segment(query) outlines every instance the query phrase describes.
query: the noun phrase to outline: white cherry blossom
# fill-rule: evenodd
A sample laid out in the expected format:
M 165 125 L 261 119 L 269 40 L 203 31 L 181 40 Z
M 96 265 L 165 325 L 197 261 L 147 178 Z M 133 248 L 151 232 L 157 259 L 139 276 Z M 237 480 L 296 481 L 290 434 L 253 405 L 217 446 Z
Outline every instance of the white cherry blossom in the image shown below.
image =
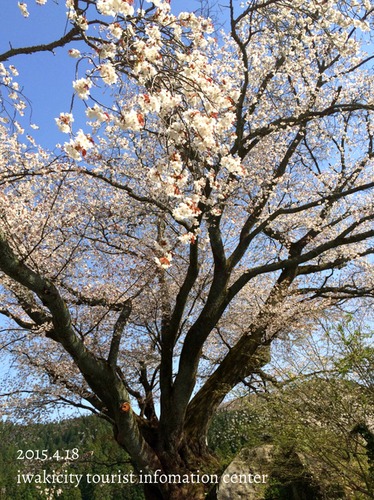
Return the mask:
M 29 13 L 28 11 L 27 4 L 24 2 L 18 2 L 18 6 L 20 10 L 22 15 L 26 18 L 29 17 Z
M 88 99 L 90 94 L 90 89 L 92 85 L 92 83 L 90 79 L 86 78 L 81 78 L 73 82 L 73 87 L 77 94 L 79 98 L 83 99 L 84 100 Z

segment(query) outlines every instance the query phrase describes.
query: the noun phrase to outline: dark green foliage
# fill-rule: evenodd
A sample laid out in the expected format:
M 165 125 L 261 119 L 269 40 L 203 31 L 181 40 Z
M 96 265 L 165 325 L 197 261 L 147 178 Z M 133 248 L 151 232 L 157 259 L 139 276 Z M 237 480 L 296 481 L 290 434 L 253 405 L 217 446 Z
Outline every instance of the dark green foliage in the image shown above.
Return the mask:
M 0 423 L 0 500 L 30 500 L 55 498 L 61 500 L 110 500 L 114 498 L 121 500 L 143 500 L 144 498 L 141 485 L 118 484 L 114 481 L 104 485 L 102 481 L 97 484 L 88 484 L 85 478 L 88 473 L 92 475 L 97 474 L 102 475 L 113 474 L 117 475 L 119 471 L 123 474 L 128 474 L 133 470 L 126 455 L 114 441 L 111 428 L 106 422 L 94 417 L 82 417 L 78 419 L 67 420 L 57 423 L 39 424 L 24 426 L 6 422 Z M 18 474 L 39 473 L 44 469 L 49 472 L 56 471 L 84 475 L 78 487 L 73 484 L 62 485 L 62 492 L 58 496 L 51 486 L 48 493 L 42 494 L 35 484 L 25 484 L 22 480 L 17 484 Z M 68 462 L 61 460 L 19 460 L 19 450 L 48 450 L 48 456 L 52 456 L 58 450 L 63 457 L 66 450 L 79 449 L 79 459 Z

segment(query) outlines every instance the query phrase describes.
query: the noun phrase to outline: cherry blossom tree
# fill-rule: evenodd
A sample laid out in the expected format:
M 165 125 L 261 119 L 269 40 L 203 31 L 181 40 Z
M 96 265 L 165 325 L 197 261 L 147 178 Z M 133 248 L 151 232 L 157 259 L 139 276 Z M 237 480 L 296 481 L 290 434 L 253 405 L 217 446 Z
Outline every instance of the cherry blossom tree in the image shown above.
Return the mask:
M 69 30 L 49 44 L 17 48 L 16 44 L 0 56 L 3 112 L 23 114 L 27 106 L 17 81 L 16 55 L 54 50 L 68 50 L 78 74 L 72 85 L 73 106 L 56 117 L 56 125 L 68 136 L 58 155 L 47 152 L 30 137 L 28 145 L 21 138 L 23 130 L 16 116 L 13 131 L 5 123 L 1 126 L 0 211 L 1 314 L 10 321 L 2 334 L 2 349 L 11 355 L 22 382 L 4 389 L 4 411 L 21 412 L 63 404 L 92 409 L 113 424 L 115 440 L 128 452 L 137 471 L 182 474 L 216 472 L 219 465 L 209 451 L 206 438 L 211 418 L 232 388 L 259 373 L 269 360 L 271 341 L 302 332 L 310 335 L 318 318 L 353 300 L 373 298 L 373 127 L 374 93 L 370 36 L 373 10 L 368 0 L 319 1 L 251 0 L 236 9 L 232 0 L 228 2 L 229 19 L 227 32 L 216 33 L 210 20 L 190 12 L 174 15 L 168 2 L 156 0 L 152 3 L 124 0 L 66 0 Z M 203 498 L 210 485 L 186 480 L 183 484 L 169 482 L 146 485 L 148 498 Z M 22 14 L 28 16 L 27 4 L 18 3 Z M 82 124 L 81 108 L 85 111 L 87 124 Z

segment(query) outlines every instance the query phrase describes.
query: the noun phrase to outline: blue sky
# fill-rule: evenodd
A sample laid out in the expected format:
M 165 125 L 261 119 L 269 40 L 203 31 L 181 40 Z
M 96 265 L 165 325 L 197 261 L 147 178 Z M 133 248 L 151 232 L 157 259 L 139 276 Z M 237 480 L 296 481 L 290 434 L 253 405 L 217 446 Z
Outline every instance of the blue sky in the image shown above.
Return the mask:
M 57 49 L 55 55 L 51 53 L 39 53 L 28 56 L 18 56 L 11 61 L 20 73 L 16 80 L 23 87 L 25 96 L 31 101 L 31 122 L 40 125 L 40 130 L 32 133 L 36 139 L 50 148 L 56 142 L 62 139 L 54 122 L 54 116 L 58 116 L 60 112 L 69 109 L 71 96 L 71 83 L 74 78 L 74 62 L 67 55 L 67 48 Z M 0 0 L 3 16 L 2 28 L 0 38 L 0 48 L 1 52 L 8 50 L 10 45 L 14 48 L 48 42 L 63 36 L 66 24 L 64 4 L 58 5 L 50 1 L 44 6 L 37 6 L 34 1 L 29 2 L 30 17 L 24 19 L 19 10 L 16 0 Z

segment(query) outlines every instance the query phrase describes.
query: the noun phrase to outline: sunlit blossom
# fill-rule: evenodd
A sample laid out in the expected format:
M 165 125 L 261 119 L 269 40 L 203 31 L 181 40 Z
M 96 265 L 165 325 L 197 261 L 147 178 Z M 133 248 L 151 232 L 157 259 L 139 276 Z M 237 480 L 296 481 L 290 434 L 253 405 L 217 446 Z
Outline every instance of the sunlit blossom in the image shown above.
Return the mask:
M 88 99 L 88 98 L 90 94 L 90 89 L 92 85 L 92 83 L 90 79 L 86 78 L 82 78 L 73 82 L 73 87 L 79 97 L 84 100 Z
M 27 8 L 27 4 L 24 2 L 18 2 L 18 6 L 20 10 L 23 17 L 29 17 L 29 13 Z

